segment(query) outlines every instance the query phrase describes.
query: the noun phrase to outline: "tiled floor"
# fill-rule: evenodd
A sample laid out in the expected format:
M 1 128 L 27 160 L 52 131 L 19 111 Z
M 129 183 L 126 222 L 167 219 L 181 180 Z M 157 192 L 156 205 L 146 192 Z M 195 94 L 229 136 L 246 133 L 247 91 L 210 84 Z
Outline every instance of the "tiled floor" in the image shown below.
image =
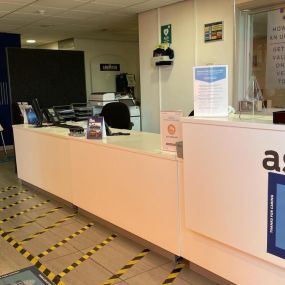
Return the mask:
M 118 235 L 115 239 L 100 249 L 88 259 L 75 268 L 61 279 L 67 285 L 98 285 L 102 284 L 144 249 L 144 247 L 123 236 Z M 42 258 L 40 260 L 47 268 L 56 274 L 61 272 L 75 261 L 80 258 L 86 253 L 115 232 L 97 223 L 92 227 Z M 175 265 L 171 261 L 156 253 L 151 251 L 128 271 L 117 280 L 114 284 L 144 285 L 155 285 L 162 284 L 171 271 L 173 270 Z M 31 220 L 44 213 L 61 205 L 62 208 L 10 234 L 15 240 L 20 241 L 38 232 L 73 213 L 72 209 L 52 201 L 0 225 L 1 230 L 8 231 Z M 31 240 L 24 244 L 24 248 L 30 252 L 35 256 L 82 228 L 92 221 L 84 216 L 77 215 Z M 17 192 L 26 187 L 21 187 L 14 173 L 13 163 L 9 162 L 4 163 L 0 162 L 0 188 L 4 188 L 11 185 L 17 185 L 17 189 L 14 189 L 5 193 L 0 193 L 0 208 L 20 200 L 33 194 L 31 190 L 18 196 L 1 201 L 1 198 L 8 196 Z M 16 251 L 10 244 L 0 237 L 0 275 L 31 266 L 28 260 Z M 191 271 L 186 266 L 172 284 L 179 285 L 212 285 L 216 284 L 196 273 Z M 38 194 L 36 197 L 3 211 L 0 210 L 0 220 L 27 209 L 47 199 L 47 198 Z

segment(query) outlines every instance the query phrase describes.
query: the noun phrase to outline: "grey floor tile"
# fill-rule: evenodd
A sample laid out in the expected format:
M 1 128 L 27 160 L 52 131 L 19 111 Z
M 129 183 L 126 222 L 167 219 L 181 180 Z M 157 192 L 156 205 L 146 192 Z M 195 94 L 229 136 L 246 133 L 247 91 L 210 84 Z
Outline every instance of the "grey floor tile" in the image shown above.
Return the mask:
M 195 272 L 191 270 L 186 266 L 181 272 L 178 277 L 183 280 L 187 281 L 189 285 L 215 285 L 216 283 Z M 175 266 L 172 262 L 162 266 L 163 269 L 168 271 L 170 273 L 173 269 Z
M 98 264 L 89 259 L 69 273 L 62 279 L 67 285 L 92 285 L 101 284 L 110 277 L 111 272 L 108 271 L 104 268 Z M 68 266 L 83 255 L 80 251 L 76 253 L 72 254 L 46 262 L 45 265 L 51 270 L 55 273 L 59 273 Z

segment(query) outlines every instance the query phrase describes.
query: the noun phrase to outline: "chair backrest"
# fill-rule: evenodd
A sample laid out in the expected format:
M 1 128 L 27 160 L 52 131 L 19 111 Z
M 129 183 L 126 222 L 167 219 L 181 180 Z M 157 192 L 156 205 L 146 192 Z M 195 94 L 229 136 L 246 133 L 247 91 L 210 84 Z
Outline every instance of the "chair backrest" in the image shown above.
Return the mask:
M 132 125 L 130 119 L 130 113 L 128 107 L 124 103 L 118 102 L 113 102 L 105 105 L 102 110 L 100 115 L 104 117 L 105 122 L 111 127 L 113 128 L 124 129 L 129 129 L 129 131 L 132 127 Z

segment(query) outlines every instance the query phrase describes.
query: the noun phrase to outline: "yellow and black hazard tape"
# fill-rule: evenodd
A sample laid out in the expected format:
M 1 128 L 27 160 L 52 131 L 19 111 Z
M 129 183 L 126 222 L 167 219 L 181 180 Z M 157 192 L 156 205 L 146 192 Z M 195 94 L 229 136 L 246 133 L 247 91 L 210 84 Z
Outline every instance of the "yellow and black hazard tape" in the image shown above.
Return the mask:
M 4 190 L 0 190 L 0 194 L 3 193 L 7 192 L 14 189 L 17 189 L 17 186 L 7 186 L 9 187 L 2 188 L 0 188 Z
M 5 210 L 20 204 L 37 196 L 35 195 L 31 195 L 33 196 L 29 196 L 25 198 L 15 202 L 2 208 L 0 208 L 0 213 L 4 211 Z
M 34 223 L 38 220 L 47 216 L 50 214 L 51 214 L 57 211 L 63 207 L 57 207 L 44 213 L 34 219 L 24 223 L 14 228 L 8 230 L 5 232 L 9 234 L 18 230 L 32 224 L 33 223 Z
M 52 229 L 58 226 L 68 220 L 77 215 L 76 213 L 71 215 L 70 215 L 66 217 L 65 218 L 58 221 L 52 225 L 44 228 L 43 230 L 35 233 L 30 236 L 19 242 L 19 244 L 23 244 L 31 240 L 44 233 L 45 233 L 51 229 Z
M 80 235 L 89 229 L 95 224 L 93 223 L 89 223 L 89 224 L 80 229 L 66 238 L 42 252 L 37 256 L 35 257 L 39 259 L 47 255 L 55 250 L 60 247 L 67 243 L 71 240 Z
M 45 201 L 44 201 L 29 208 L 23 211 L 17 213 L 9 217 L 5 218 L 2 220 L 0 220 L 0 224 L 2 224 L 10 220 L 17 218 L 17 217 L 22 215 L 33 210 L 38 208 L 45 204 L 49 203 L 50 201 L 51 200 L 47 200 Z
M 52 272 L 36 258 L 29 252 L 24 248 L 15 240 L 12 237 L 8 236 L 10 235 L 0 228 L 0 236 L 5 240 L 12 246 L 16 249 L 17 253 L 18 252 L 24 257 L 42 273 L 51 281 L 56 277 L 56 276 L 57 275 Z M 64 282 L 60 281 L 55 285 L 65 285 Z
M 105 285 L 110 285 L 112 284 L 123 275 L 131 268 L 136 264 L 150 252 L 150 250 L 149 249 L 145 249 L 141 252 L 124 266 L 120 269 L 111 277 L 102 284 Z
M 67 274 L 72 271 L 81 264 L 90 258 L 91 258 L 91 256 L 97 252 L 102 248 L 107 245 L 117 237 L 117 235 L 115 234 L 113 234 L 99 244 L 97 245 L 91 250 L 84 255 L 79 259 L 75 261 L 69 266 L 60 273 L 52 280 L 55 284 L 60 284 L 57 282 L 60 282 L 61 278 L 62 278 Z
M 182 262 L 178 262 L 176 266 L 168 276 L 164 282 L 161 284 L 165 285 L 169 285 L 173 284 L 173 283 L 179 274 L 185 266 L 185 263 Z
M 0 202 L 2 202 L 9 199 L 13 198 L 22 194 L 28 191 L 29 190 L 22 190 L 18 192 L 13 194 L 6 197 L 4 197 L 0 198 Z

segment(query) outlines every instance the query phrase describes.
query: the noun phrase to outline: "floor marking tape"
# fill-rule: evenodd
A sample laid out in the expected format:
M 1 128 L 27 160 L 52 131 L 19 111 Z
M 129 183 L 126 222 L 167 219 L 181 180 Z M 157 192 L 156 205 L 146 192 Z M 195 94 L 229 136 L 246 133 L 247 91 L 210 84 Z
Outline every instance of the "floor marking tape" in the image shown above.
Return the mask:
M 9 186 L 7 187 L 3 188 L 5 189 L 1 188 L 2 189 L 4 189 L 2 190 L 0 192 L 0 194 L 3 193 L 10 191 L 14 189 L 17 189 L 17 186 Z
M 20 204 L 37 196 L 35 195 L 31 195 L 33 196 L 29 196 L 21 200 L 15 202 L 2 208 L 0 208 L 0 213 L 5 210 Z
M 45 204 L 49 203 L 50 201 L 51 200 L 48 200 L 44 201 L 29 208 L 23 211 L 17 213 L 9 217 L 5 218 L 2 220 L 0 220 L 0 224 L 2 224 L 6 222 L 24 214 L 40 207 Z
M 123 275 L 131 268 L 136 264 L 150 252 L 150 250 L 149 249 L 145 249 L 141 252 L 124 266 L 120 269 L 111 277 L 102 284 L 105 285 L 110 285 L 112 284 Z
M 30 225 L 38 220 L 47 216 L 50 214 L 51 214 L 57 211 L 63 207 L 57 207 L 44 213 L 34 219 L 24 223 L 14 228 L 8 230 L 5 232 L 9 234 L 16 231 L 29 225 Z
M 72 271 L 81 264 L 90 258 L 91 258 L 91 256 L 97 252 L 102 248 L 107 245 L 117 237 L 117 235 L 113 234 L 99 244 L 97 245 L 91 250 L 84 255 L 79 259 L 75 261 L 69 266 L 56 276 L 52 281 L 58 284 L 59 281 L 67 274 Z
M 168 276 L 166 280 L 161 284 L 165 285 L 169 285 L 173 284 L 173 283 L 179 274 L 185 266 L 186 265 L 182 262 L 179 262 L 173 270 Z
M 8 199 L 10 199 L 20 195 L 28 191 L 29 190 L 23 190 L 21 191 L 20 191 L 11 195 L 8 195 L 10 196 L 0 198 L 0 202 L 2 202 Z
M 40 259 L 41 258 L 48 255 L 48 254 L 52 252 L 58 248 L 62 246 L 71 240 L 80 235 L 89 229 L 95 224 L 93 223 L 89 223 L 89 224 L 82 228 L 77 231 L 66 238 L 63 239 L 63 240 L 52 246 L 46 250 L 40 253 L 36 258 Z
M 5 231 L 0 228 L 0 236 L 5 240 L 12 246 L 16 249 L 16 251 L 20 253 L 23 256 L 42 273 L 51 281 L 55 278 L 56 275 L 52 272 L 37 259 L 29 252 L 21 246 L 18 242 L 8 235 Z M 55 285 L 66 285 L 61 281 L 60 281 Z
M 68 220 L 77 215 L 76 213 L 71 215 L 70 215 L 66 217 L 65 218 L 58 221 L 54 224 L 50 226 L 46 227 L 41 231 L 35 233 L 20 242 L 19 243 L 19 244 L 23 244 L 29 241 L 46 232 L 58 226 Z

